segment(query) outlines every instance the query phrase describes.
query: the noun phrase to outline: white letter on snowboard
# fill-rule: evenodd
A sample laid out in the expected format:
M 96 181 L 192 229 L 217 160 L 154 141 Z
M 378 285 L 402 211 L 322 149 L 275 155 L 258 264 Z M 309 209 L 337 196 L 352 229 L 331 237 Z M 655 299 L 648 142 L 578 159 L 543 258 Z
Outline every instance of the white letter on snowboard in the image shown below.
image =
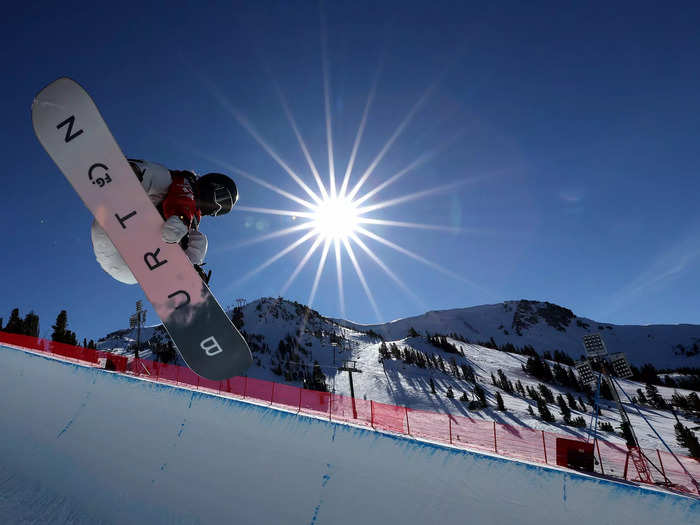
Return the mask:
M 213 336 L 211 336 L 201 342 L 200 346 L 205 352 L 207 356 L 214 356 L 224 351 Z

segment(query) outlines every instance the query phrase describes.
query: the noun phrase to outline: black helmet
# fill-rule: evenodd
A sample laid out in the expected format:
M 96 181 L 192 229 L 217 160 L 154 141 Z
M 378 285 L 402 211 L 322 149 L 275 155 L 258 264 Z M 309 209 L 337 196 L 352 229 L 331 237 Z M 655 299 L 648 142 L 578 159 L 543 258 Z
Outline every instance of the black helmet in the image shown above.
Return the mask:
M 203 215 L 219 216 L 228 213 L 236 203 L 238 198 L 238 194 L 236 186 L 233 180 L 226 175 L 219 173 L 208 173 L 196 180 L 197 203 L 198 207 Z

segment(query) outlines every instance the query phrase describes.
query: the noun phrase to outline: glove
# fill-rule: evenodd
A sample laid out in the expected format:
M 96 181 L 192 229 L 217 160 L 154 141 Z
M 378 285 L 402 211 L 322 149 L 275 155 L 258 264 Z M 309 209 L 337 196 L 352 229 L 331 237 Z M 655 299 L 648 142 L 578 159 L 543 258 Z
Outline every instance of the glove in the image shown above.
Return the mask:
M 173 215 L 169 217 L 162 227 L 162 238 L 165 243 L 177 243 L 181 241 L 184 236 L 188 234 L 188 228 L 178 216 Z
M 189 232 L 187 249 L 185 251 L 191 262 L 196 265 L 200 265 L 203 264 L 206 254 L 208 246 L 208 241 L 206 236 L 198 230 L 190 230 Z

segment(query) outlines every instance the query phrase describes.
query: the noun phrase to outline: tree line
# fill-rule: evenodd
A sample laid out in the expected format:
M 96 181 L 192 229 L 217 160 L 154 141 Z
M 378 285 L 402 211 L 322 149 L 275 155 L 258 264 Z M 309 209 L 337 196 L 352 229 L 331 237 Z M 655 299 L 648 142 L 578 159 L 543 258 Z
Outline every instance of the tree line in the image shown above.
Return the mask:
M 7 324 L 3 325 L 4 319 L 0 317 L 0 330 L 9 333 L 34 337 L 39 337 L 40 329 L 40 317 L 32 310 L 22 318 L 20 314 L 19 308 L 14 308 L 11 312 Z M 78 339 L 75 333 L 68 329 L 68 315 L 66 310 L 61 310 L 56 319 L 55 324 L 51 326 L 52 330 L 51 339 L 53 341 L 78 346 Z M 84 347 L 95 349 L 96 347 L 93 340 L 88 341 L 84 338 L 83 343 Z

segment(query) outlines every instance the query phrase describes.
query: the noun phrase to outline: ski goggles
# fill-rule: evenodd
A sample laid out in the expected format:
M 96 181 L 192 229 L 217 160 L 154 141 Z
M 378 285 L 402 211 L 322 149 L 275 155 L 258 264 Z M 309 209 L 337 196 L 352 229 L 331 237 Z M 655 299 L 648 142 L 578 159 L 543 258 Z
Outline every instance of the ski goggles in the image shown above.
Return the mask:
M 217 207 L 216 211 L 211 215 L 216 216 L 220 214 L 225 214 L 229 212 L 232 208 L 234 203 L 233 198 L 229 189 L 223 186 L 218 185 L 214 190 L 213 198 L 214 196 L 214 203 Z

